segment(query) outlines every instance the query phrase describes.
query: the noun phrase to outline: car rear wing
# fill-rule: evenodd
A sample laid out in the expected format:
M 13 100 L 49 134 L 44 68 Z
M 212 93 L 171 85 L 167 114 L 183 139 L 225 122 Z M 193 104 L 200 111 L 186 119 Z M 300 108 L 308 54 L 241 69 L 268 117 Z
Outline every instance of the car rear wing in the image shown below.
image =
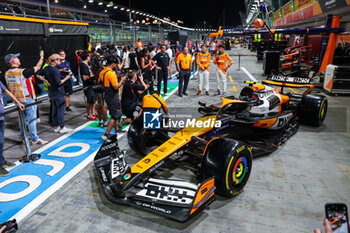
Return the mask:
M 267 77 L 266 80 L 262 81 L 263 84 L 271 85 L 276 86 L 286 87 L 301 88 L 308 88 L 304 93 L 304 95 L 310 92 L 315 86 L 315 82 L 314 80 L 309 78 L 293 77 L 281 76 L 273 75 Z

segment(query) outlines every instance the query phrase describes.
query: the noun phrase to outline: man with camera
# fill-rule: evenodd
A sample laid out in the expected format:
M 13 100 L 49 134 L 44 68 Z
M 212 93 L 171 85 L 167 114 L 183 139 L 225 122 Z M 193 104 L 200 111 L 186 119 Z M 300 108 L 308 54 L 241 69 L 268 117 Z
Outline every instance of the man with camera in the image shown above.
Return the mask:
M 80 56 L 82 61 L 80 65 L 80 73 L 83 80 L 83 88 L 86 99 L 87 115 L 89 120 L 96 120 L 95 110 L 96 100 L 96 92 L 94 88 L 95 83 L 96 85 L 96 80 L 88 64 L 90 60 L 89 52 L 85 51 L 80 54 Z
M 118 57 L 115 55 L 109 55 L 106 59 L 106 65 L 100 73 L 99 78 L 99 82 L 103 83 L 105 91 L 105 99 L 111 118 L 108 124 L 107 128 L 105 132 L 102 136 L 102 139 L 106 140 L 109 136 L 112 129 L 115 128 L 116 133 L 119 132 L 123 132 L 119 128 L 117 122 L 120 120 L 122 115 L 121 106 L 119 95 L 120 95 L 120 89 L 125 81 L 125 77 L 121 77 L 118 83 L 118 78 L 114 71 L 118 65 L 119 61 Z
M 122 97 L 121 104 L 122 102 L 122 111 L 123 113 L 126 117 L 125 122 L 127 123 L 131 123 L 134 119 L 134 114 L 136 107 L 139 103 L 139 96 L 143 94 L 149 87 L 151 85 L 145 83 L 143 79 L 143 75 L 142 74 L 138 74 L 134 71 L 129 71 L 127 80 L 124 84 L 123 88 Z

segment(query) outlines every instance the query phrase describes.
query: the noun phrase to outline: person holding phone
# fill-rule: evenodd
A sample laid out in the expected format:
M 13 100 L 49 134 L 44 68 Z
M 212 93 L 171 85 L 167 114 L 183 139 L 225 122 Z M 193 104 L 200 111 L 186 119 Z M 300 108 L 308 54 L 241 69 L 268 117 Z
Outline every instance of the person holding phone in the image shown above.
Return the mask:
M 41 50 L 39 54 L 40 58 L 35 66 L 30 68 L 21 68 L 21 62 L 19 58 L 20 54 L 7 54 L 4 58 L 5 63 L 9 66 L 9 70 L 5 74 L 5 79 L 8 87 L 12 94 L 24 105 L 31 104 L 35 102 L 32 97 L 29 93 L 26 82 L 26 79 L 30 77 L 40 70 L 43 63 L 44 57 L 44 51 Z M 48 141 L 43 140 L 38 136 L 37 131 L 37 105 L 35 105 L 26 108 L 23 113 L 25 122 L 28 122 L 28 127 L 31 139 L 33 144 L 43 145 L 48 143 Z M 23 133 L 22 131 L 21 122 L 19 122 L 21 133 L 21 137 L 23 141 L 24 139 Z
M 328 219 L 325 218 L 323 222 L 325 228 L 325 232 L 323 233 L 335 233 L 332 229 L 331 224 L 328 220 Z M 314 231 L 314 233 L 322 233 L 322 230 L 318 229 L 320 228 L 315 228 Z M 348 224 L 348 225 L 350 229 L 350 221 Z
M 58 68 L 61 74 L 63 80 L 67 75 L 71 74 L 70 73 L 70 69 L 71 70 L 70 66 L 70 62 L 66 60 L 66 55 L 65 51 L 61 49 L 60 51 L 59 49 L 59 54 L 61 58 L 61 62 Z M 69 78 L 63 85 L 65 92 L 65 110 L 66 112 L 70 112 L 72 111 L 70 107 L 70 95 L 73 93 L 72 84 L 71 80 Z
M 324 220 L 325 233 L 350 233 L 350 227 L 348 218 L 348 214 L 347 207 L 345 204 L 341 203 L 327 203 L 325 206 L 326 217 Z M 321 229 L 316 228 L 315 230 L 314 228 L 314 233 L 322 233 Z

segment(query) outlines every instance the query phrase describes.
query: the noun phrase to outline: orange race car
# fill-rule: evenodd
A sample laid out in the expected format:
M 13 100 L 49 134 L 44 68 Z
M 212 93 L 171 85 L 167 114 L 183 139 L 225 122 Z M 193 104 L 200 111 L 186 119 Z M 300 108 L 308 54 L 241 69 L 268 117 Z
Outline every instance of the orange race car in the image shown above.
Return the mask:
M 125 159 L 125 154 L 119 149 L 116 136 L 112 136 L 106 140 L 95 157 L 94 161 L 104 193 L 109 200 L 116 203 L 128 205 L 150 211 L 181 222 L 186 221 L 200 212 L 215 199 L 215 193 L 223 196 L 232 197 L 238 195 L 244 188 L 249 178 L 252 168 L 252 157 L 270 153 L 276 149 L 297 131 L 299 122 L 316 126 L 321 125 L 326 116 L 327 106 L 327 99 L 322 96 L 317 96 L 308 94 L 314 86 L 313 80 L 302 78 L 273 76 L 260 83 L 250 81 L 246 82 L 248 86 L 244 87 L 238 98 L 233 97 L 223 98 L 221 104 L 208 106 L 201 102 L 198 111 L 205 116 L 189 122 L 186 127 L 179 129 L 161 127 L 157 128 L 148 128 L 144 120 L 147 115 L 143 114 L 133 122 L 128 131 L 128 142 L 131 148 L 142 156 L 141 160 L 132 166 L 128 166 Z M 169 163 L 173 166 L 186 156 L 198 161 L 194 166 L 198 171 L 198 185 L 186 181 L 156 178 L 155 174 L 164 163 Z M 306 88 L 305 92 L 301 94 L 284 93 L 285 88 Z

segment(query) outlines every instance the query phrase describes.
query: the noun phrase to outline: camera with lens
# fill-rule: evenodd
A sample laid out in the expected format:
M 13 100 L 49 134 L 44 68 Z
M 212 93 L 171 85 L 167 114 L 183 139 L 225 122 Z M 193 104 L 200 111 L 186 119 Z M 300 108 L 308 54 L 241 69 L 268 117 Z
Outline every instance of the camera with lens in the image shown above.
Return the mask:
M 77 80 L 70 68 L 67 69 L 68 75 L 70 75 L 71 78 L 73 82 L 77 82 Z
M 138 80 L 140 76 L 146 77 L 145 76 L 145 72 L 141 72 L 141 70 L 138 70 L 137 72 L 137 76 Z
M 18 228 L 17 222 L 16 219 L 12 219 L 14 220 L 10 220 L 2 224 L 0 224 L 0 229 L 4 226 L 6 226 L 5 231 L 4 229 L 3 233 L 13 233 L 17 232 Z

